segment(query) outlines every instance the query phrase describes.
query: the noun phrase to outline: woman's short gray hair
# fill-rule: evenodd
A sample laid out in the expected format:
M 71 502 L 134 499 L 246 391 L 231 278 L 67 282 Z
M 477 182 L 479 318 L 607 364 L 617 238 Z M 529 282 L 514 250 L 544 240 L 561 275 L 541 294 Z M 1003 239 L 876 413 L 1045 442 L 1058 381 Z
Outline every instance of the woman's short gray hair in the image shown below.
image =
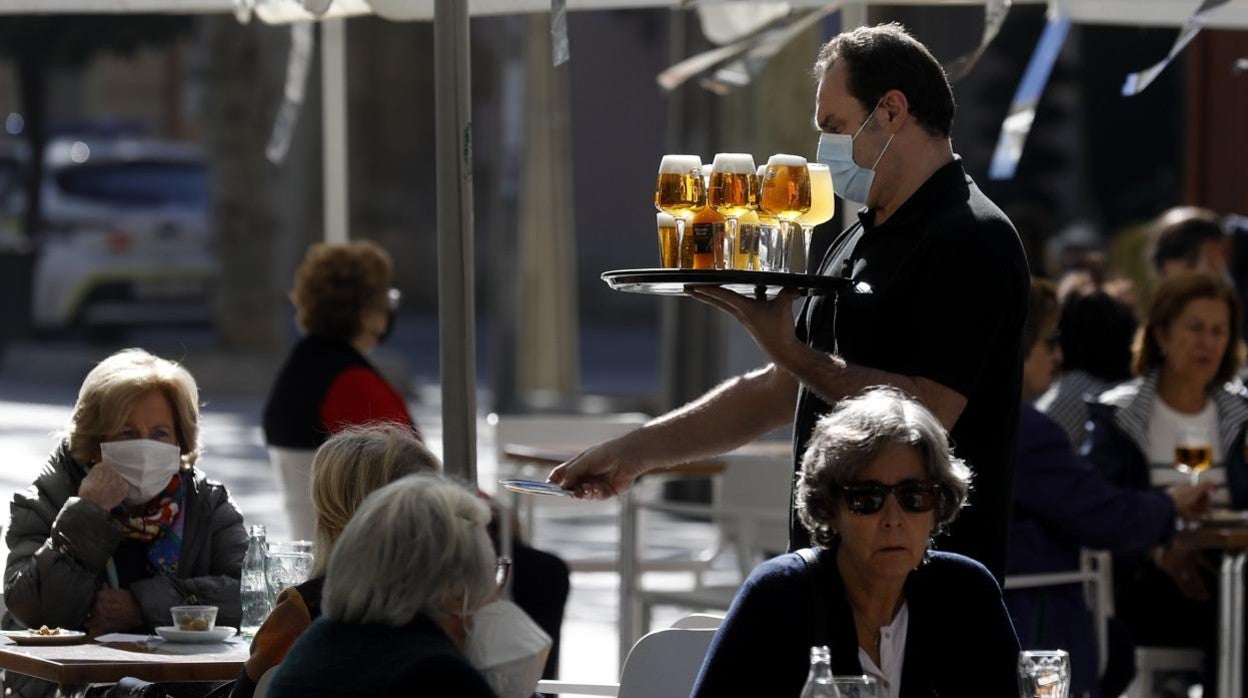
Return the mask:
M 466 487 L 437 475 L 420 474 L 404 477 L 371 493 L 357 511 L 334 546 L 327 570 L 323 604 L 325 616 L 339 621 L 359 624 L 378 623 L 394 627 L 407 625 L 420 613 L 434 618 L 445 613 L 447 602 L 459 593 L 467 593 L 467 606 L 474 609 L 496 592 L 494 577 L 497 559 L 485 528 L 491 516 L 488 506 Z
M 952 454 L 947 434 L 939 421 L 928 409 L 898 389 L 887 387 L 877 387 L 839 403 L 833 411 L 819 420 L 807 445 L 798 479 L 796 503 L 798 516 L 818 545 L 829 546 L 836 540 L 835 521 L 840 488 L 856 480 L 861 472 L 889 446 L 912 446 L 918 450 L 926 467 L 927 477 L 939 487 L 939 495 L 935 515 L 935 534 L 951 523 L 967 501 L 972 474 L 965 462 Z

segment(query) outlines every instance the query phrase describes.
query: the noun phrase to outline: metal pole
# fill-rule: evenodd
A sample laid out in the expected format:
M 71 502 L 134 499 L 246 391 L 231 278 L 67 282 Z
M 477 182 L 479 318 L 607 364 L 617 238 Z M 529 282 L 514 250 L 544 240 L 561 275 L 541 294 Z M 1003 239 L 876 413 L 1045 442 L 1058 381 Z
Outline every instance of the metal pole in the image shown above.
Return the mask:
M 349 239 L 349 203 L 348 123 L 346 73 L 347 51 L 346 18 L 326 19 L 321 26 L 322 91 L 323 175 L 324 238 L 327 243 L 342 243 Z
M 447 473 L 476 482 L 475 309 L 473 259 L 472 162 L 468 3 L 461 0 L 434 0 L 437 188 L 440 356 L 442 399 L 444 464 Z

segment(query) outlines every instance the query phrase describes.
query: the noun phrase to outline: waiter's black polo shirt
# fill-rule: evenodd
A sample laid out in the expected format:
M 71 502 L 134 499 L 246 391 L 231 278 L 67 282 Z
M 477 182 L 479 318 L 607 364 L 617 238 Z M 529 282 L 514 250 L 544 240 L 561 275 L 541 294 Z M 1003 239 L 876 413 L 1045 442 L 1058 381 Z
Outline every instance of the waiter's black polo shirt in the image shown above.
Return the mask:
M 819 274 L 851 277 L 854 286 L 871 292 L 812 298 L 805 303 L 797 324 L 798 338 L 816 350 L 837 354 L 849 363 L 935 381 L 964 395 L 968 402 L 951 433 L 955 454 L 970 465 L 974 473 L 972 496 L 947 535 L 936 542 L 940 548 L 965 554 L 984 563 L 999 580 L 1003 579 L 1011 509 L 1013 464 L 1021 387 L 1021 334 L 1027 306 L 1029 271 L 1018 235 L 1007 217 L 977 187 L 956 159 L 935 172 L 886 222 L 876 227 L 872 210 L 860 211 L 859 221 L 836 238 L 823 259 Z M 795 471 L 816 421 L 830 410 L 828 404 L 803 385 L 799 393 L 794 432 Z M 808 533 L 793 516 L 790 546 L 795 549 L 809 545 Z

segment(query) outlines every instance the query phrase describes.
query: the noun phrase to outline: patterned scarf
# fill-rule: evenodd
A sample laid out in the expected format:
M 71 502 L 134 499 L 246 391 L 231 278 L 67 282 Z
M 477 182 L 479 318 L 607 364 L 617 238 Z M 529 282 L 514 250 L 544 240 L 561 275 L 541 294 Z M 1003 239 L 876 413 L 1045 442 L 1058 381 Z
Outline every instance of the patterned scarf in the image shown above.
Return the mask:
M 146 504 L 128 508 L 124 503 L 112 510 L 113 518 L 121 524 L 126 538 L 148 542 L 147 555 L 149 572 L 173 578 L 176 573 L 184 524 L 183 508 L 185 499 L 182 474 L 174 475 L 162 493 Z

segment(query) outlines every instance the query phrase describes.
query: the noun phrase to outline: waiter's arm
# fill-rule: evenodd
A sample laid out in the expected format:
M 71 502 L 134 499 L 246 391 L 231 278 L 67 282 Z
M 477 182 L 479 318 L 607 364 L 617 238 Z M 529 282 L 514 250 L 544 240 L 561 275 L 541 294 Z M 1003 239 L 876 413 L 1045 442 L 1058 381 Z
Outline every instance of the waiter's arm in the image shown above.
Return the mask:
M 799 341 L 793 329 L 792 303 L 798 296 L 788 290 L 772 301 L 754 301 L 727 290 L 711 287 L 687 291 L 690 295 L 733 315 L 750 333 L 760 348 L 777 367 L 817 394 L 827 403 L 834 404 L 847 396 L 857 394 L 871 386 L 888 385 L 901 389 L 923 403 L 947 429 L 952 429 L 967 403 L 966 397 L 945 385 L 926 378 L 883 371 L 846 362 L 841 357 L 817 351 Z
M 694 401 L 655 420 L 636 430 L 588 449 L 553 471 L 548 479 L 584 497 L 601 498 L 617 495 L 628 489 L 639 475 L 649 471 L 727 452 L 791 422 L 795 411 L 798 383 L 790 372 L 769 365 L 750 373 L 731 379 Z

